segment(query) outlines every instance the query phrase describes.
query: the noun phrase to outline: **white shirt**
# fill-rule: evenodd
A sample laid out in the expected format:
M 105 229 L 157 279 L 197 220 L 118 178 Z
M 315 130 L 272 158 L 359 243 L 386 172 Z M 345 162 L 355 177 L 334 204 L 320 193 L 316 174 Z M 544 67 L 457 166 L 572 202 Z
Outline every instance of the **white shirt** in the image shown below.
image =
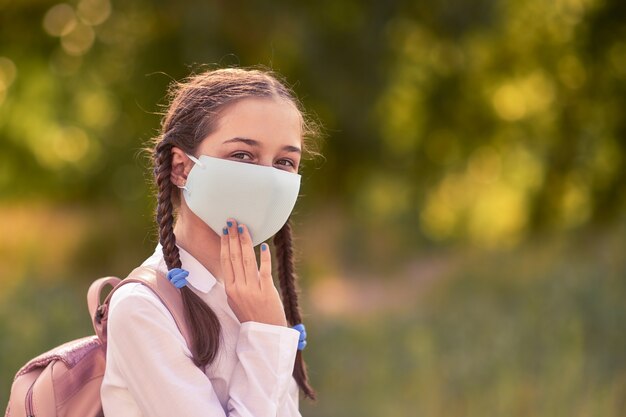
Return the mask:
M 187 416 L 272 417 L 289 417 L 302 416 L 298 410 L 299 393 L 297 384 L 292 375 L 299 337 L 299 331 L 288 327 L 252 322 L 240 323 L 228 304 L 224 286 L 202 265 L 181 247 L 180 256 L 183 268 L 189 271 L 188 286 L 212 308 L 221 323 L 221 338 L 219 352 L 214 362 L 203 371 L 192 363 L 190 351 L 172 316 L 154 293 L 144 285 L 136 283 L 125 284 L 114 293 L 110 303 L 108 317 L 107 363 L 101 390 L 101 396 L 104 414 L 108 417 L 183 417 Z M 154 254 L 142 264 L 168 273 L 159 244 Z

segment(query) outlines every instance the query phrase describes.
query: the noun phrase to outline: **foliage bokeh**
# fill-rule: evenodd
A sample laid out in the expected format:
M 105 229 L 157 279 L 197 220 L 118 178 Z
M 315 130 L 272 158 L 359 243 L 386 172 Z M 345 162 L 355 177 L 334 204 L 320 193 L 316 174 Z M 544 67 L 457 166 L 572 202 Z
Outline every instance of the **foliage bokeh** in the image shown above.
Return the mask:
M 90 332 L 82 297 L 91 279 L 105 275 L 123 275 L 150 253 L 155 243 L 149 170 L 141 150 L 157 130 L 168 83 L 206 67 L 263 65 L 284 75 L 308 109 L 324 123 L 326 136 L 320 143 L 324 158 L 304 164 L 302 197 L 294 214 L 305 308 L 313 340 L 306 352 L 322 399 L 317 405 L 303 404 L 305 415 L 622 415 L 626 406 L 625 322 L 626 180 L 626 4 L 615 0 L 504 1 L 500 0 L 421 2 L 403 0 L 379 2 L 335 1 L 221 1 L 73 0 L 64 4 L 45 0 L 0 1 L 0 397 L 4 404 L 12 375 L 24 360 L 58 343 Z

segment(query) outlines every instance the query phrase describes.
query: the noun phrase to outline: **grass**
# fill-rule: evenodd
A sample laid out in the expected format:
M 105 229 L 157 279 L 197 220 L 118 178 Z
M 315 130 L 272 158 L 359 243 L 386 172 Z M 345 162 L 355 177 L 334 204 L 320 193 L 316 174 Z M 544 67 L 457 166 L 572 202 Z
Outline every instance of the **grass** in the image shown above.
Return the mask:
M 573 238 L 548 239 L 503 252 L 459 251 L 443 254 L 453 266 L 425 288 L 411 288 L 417 281 L 409 276 L 397 278 L 393 285 L 404 285 L 415 297 L 403 297 L 404 308 L 349 314 L 321 314 L 304 292 L 309 343 L 305 352 L 313 385 L 317 388 L 320 400 L 314 404 L 301 400 L 302 415 L 313 417 L 348 416 L 465 416 L 469 417 L 508 416 L 591 416 L 616 417 L 625 415 L 626 405 L 626 256 L 626 234 L 621 227 L 610 232 Z M 22 276 L 17 279 L 10 294 L 3 294 L 0 306 L 0 404 L 6 404 L 12 375 L 27 359 L 61 342 L 91 333 L 84 298 L 88 281 L 79 279 L 53 280 Z M 358 279 L 349 279 L 351 288 L 359 288 Z
M 623 416 L 626 411 L 626 266 L 624 238 L 614 236 L 594 237 L 582 244 L 555 242 L 530 245 L 507 252 L 451 255 L 458 260 L 456 268 L 415 299 L 415 304 L 402 313 L 342 318 L 311 319 L 308 354 L 314 386 L 319 389 L 318 404 L 304 404 L 302 414 L 310 416 L 547 416 Z

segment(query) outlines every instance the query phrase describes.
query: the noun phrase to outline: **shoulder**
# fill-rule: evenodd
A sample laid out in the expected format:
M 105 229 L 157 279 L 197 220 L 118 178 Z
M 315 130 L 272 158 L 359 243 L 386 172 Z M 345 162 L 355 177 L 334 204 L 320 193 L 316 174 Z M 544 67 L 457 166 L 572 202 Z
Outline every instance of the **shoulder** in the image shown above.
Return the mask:
M 125 284 L 115 290 L 109 304 L 107 322 L 107 344 L 112 345 L 122 344 L 127 349 L 133 349 L 131 345 L 142 346 L 142 350 L 146 348 L 146 342 L 153 349 L 162 349 L 164 345 L 174 344 L 189 357 L 190 353 L 187 344 L 171 313 L 154 293 L 145 285 L 133 282 Z
M 111 298 L 109 305 L 109 311 L 110 313 L 115 310 L 135 310 L 132 306 L 146 307 L 161 310 L 167 312 L 167 310 L 155 294 L 146 286 L 136 282 L 132 282 L 122 285 L 116 289 Z
M 109 330 L 117 331 L 121 330 L 134 331 L 144 331 L 158 322 L 160 328 L 164 330 L 177 332 L 177 327 L 172 315 L 158 297 L 147 286 L 134 282 L 124 284 L 116 289 L 111 298 L 108 310 L 108 326 Z

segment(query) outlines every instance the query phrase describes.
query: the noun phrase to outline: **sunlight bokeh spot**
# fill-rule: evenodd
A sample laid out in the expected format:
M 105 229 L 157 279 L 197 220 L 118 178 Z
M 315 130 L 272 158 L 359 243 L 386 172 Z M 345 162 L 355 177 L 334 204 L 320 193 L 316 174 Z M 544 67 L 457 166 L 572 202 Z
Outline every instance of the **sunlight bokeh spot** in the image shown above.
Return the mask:
M 556 0 L 554 3 L 555 12 L 560 13 L 566 13 L 579 19 L 583 16 L 586 11 L 590 9 L 594 6 L 598 4 L 599 0 Z
M 50 8 L 45 15 L 43 21 L 43 28 L 49 35 L 58 37 L 63 36 L 71 32 L 78 22 L 77 21 L 76 14 L 72 6 L 65 3 L 61 3 Z
M 405 182 L 398 178 L 382 175 L 377 175 L 369 179 L 365 188 L 363 209 L 375 218 L 387 219 L 402 212 L 407 209 L 409 200 L 409 188 Z
M 93 45 L 95 38 L 95 32 L 91 27 L 82 23 L 78 23 L 72 30 L 61 37 L 61 44 L 65 52 L 71 55 L 84 55 Z
M 15 63 L 10 59 L 8 57 L 0 56 L 0 89 L 6 89 L 12 84 L 16 77 L 17 73 L 17 69 Z
M 1 106 L 6 97 L 8 89 L 15 79 L 17 72 L 17 68 L 12 60 L 4 56 L 0 56 L 0 104 Z
M 492 146 L 483 146 L 473 152 L 470 157 L 468 165 L 468 171 L 471 177 L 476 181 L 480 183 L 490 183 L 496 181 L 500 175 L 501 167 L 501 158 L 497 150 Z
M 87 126 L 98 129 L 104 128 L 111 125 L 115 121 L 118 116 L 118 109 L 114 100 L 110 95 L 103 91 L 92 90 L 90 91 L 84 91 L 77 95 L 75 101 L 76 110 L 80 119 Z
M 502 173 L 504 178 L 509 182 L 511 186 L 530 191 L 536 190 L 543 183 L 544 168 L 538 157 L 528 149 L 520 144 L 518 144 L 509 148 L 505 154 L 503 160 L 503 164 L 506 168 Z
M 108 19 L 111 13 L 111 5 L 109 0 L 82 0 L 78 3 L 77 10 L 77 14 L 81 21 L 86 24 L 94 26 L 101 24 Z
M 59 130 L 52 140 L 53 151 L 58 158 L 62 161 L 72 163 L 78 162 L 80 160 L 86 155 L 89 150 L 90 144 L 90 140 L 84 130 L 76 127 L 68 127 L 61 130 Z
M 492 102 L 495 110 L 499 117 L 508 121 L 517 121 L 529 115 L 544 111 L 552 102 L 554 98 L 554 87 L 552 82 L 540 71 L 535 71 L 526 77 L 509 82 L 502 85 L 496 90 L 492 97 Z
M 477 172 L 468 171 L 466 175 L 451 174 L 441 181 L 437 188 L 427 196 L 425 207 L 420 213 L 420 224 L 425 234 L 435 240 L 444 241 L 466 235 L 469 241 L 483 247 L 494 247 L 500 245 L 513 245 L 520 239 L 528 222 L 527 195 L 525 189 L 508 184 L 499 176 L 493 175 L 500 170 L 501 158 L 494 148 L 481 148 L 475 153 Z M 490 180 L 485 182 L 485 178 Z
M 526 203 L 522 191 L 502 183 L 494 183 L 476 190 L 476 199 L 469 211 L 468 233 L 473 242 L 485 247 L 498 247 L 503 245 L 508 246 L 515 244 L 521 236 L 527 221 Z
M 515 121 L 524 117 L 527 112 L 526 104 L 521 89 L 514 85 L 508 84 L 498 88 L 492 98 L 494 107 L 498 115 L 503 119 L 509 121 Z

